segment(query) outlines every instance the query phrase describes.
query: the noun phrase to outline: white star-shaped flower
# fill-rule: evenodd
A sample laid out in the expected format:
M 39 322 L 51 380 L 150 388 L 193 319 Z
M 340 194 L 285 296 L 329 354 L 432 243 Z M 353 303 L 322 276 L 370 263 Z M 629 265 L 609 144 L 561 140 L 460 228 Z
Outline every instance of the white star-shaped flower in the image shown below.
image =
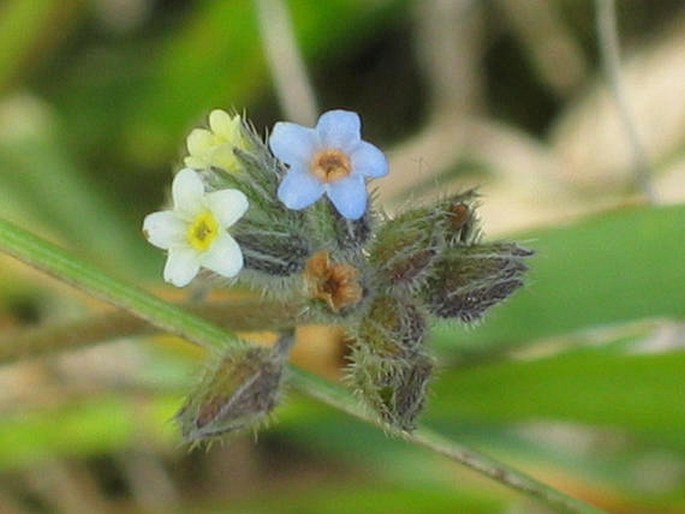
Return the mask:
M 150 214 L 144 219 L 143 230 L 145 236 L 151 244 L 168 251 L 168 258 L 164 270 L 164 280 L 178 287 L 186 286 L 203 267 L 225 277 L 235 277 L 243 267 L 243 256 L 239 245 L 226 230 L 240 219 L 248 209 L 248 199 L 240 190 L 228 189 L 205 193 L 203 182 L 195 171 L 185 168 L 175 176 L 172 187 L 173 210 L 161 211 Z

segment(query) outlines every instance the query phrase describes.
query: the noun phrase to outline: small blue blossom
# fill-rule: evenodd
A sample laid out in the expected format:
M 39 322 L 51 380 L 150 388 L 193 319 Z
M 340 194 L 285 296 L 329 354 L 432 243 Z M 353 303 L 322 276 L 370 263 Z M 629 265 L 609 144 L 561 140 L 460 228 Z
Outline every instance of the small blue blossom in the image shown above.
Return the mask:
M 309 128 L 290 122 L 277 122 L 269 139 L 269 145 L 274 155 L 289 167 L 289 171 L 283 179 L 278 189 L 277 196 L 288 208 L 298 210 L 309 206 L 315 202 L 325 193 L 342 216 L 352 220 L 359 219 L 366 211 L 368 199 L 365 179 L 382 177 L 388 174 L 388 165 L 386 157 L 376 146 L 361 140 L 361 120 L 357 113 L 341 110 L 333 110 L 325 113 L 320 117 L 315 128 Z

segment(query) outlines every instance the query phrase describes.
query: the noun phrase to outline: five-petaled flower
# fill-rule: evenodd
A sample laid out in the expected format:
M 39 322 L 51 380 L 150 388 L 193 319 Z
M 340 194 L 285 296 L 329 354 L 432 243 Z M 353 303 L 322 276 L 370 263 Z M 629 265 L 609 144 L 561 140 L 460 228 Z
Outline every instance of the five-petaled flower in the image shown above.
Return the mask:
M 173 210 L 156 212 L 146 216 L 143 225 L 143 232 L 150 243 L 168 251 L 168 257 L 164 270 L 164 280 L 178 287 L 187 285 L 203 267 L 225 277 L 233 277 L 243 268 L 243 256 L 239 244 L 225 231 L 246 213 L 248 206 L 248 200 L 242 192 L 232 189 L 225 189 L 205 194 L 203 182 L 195 171 L 185 168 L 175 176 L 172 186 Z
M 189 154 L 184 160 L 185 166 L 196 169 L 208 169 L 212 167 L 217 167 L 232 172 L 239 170 L 241 165 L 234 152 L 234 148 L 245 149 L 246 143 L 243 131 L 242 121 L 239 115 L 230 115 L 225 111 L 216 109 L 209 114 L 209 129 L 199 128 L 193 129 L 188 136 L 186 143 Z
M 359 115 L 353 112 L 341 110 L 334 110 L 323 113 L 314 129 L 288 122 L 277 122 L 269 139 L 269 145 L 274 155 L 290 168 L 279 186 L 277 196 L 290 209 L 303 209 L 314 203 L 325 193 L 342 216 L 352 220 L 359 219 L 365 212 L 368 200 L 365 179 L 382 177 L 388 174 L 387 157 L 375 146 L 360 139 L 361 121 Z

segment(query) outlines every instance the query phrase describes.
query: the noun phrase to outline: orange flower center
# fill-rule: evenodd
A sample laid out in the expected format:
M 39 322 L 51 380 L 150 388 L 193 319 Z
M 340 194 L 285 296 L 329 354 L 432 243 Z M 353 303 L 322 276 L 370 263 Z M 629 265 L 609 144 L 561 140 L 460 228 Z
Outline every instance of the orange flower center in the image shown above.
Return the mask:
M 311 297 L 326 302 L 332 311 L 336 313 L 349 306 L 355 305 L 361 301 L 363 292 L 359 279 L 359 273 L 358 269 L 348 264 L 330 262 L 330 254 L 326 251 L 320 251 L 313 255 L 306 264 L 305 277 Z
M 311 172 L 319 179 L 324 182 L 335 182 L 349 176 L 352 170 L 350 158 L 346 153 L 336 149 L 325 149 L 316 153 L 313 158 L 310 165 Z

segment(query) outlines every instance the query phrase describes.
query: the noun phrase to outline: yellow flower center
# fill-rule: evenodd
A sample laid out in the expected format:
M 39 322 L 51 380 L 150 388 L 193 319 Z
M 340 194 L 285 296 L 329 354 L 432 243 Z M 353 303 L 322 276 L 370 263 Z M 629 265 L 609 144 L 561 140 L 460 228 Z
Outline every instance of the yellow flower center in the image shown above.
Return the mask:
M 349 156 L 345 153 L 336 149 L 324 149 L 314 155 L 310 165 L 311 171 L 315 176 L 324 182 L 334 182 L 349 176 L 352 170 L 351 162 Z
M 207 251 L 219 235 L 220 226 L 214 215 L 210 211 L 205 211 L 197 216 L 190 225 L 187 233 L 188 241 L 193 248 L 201 252 Z

